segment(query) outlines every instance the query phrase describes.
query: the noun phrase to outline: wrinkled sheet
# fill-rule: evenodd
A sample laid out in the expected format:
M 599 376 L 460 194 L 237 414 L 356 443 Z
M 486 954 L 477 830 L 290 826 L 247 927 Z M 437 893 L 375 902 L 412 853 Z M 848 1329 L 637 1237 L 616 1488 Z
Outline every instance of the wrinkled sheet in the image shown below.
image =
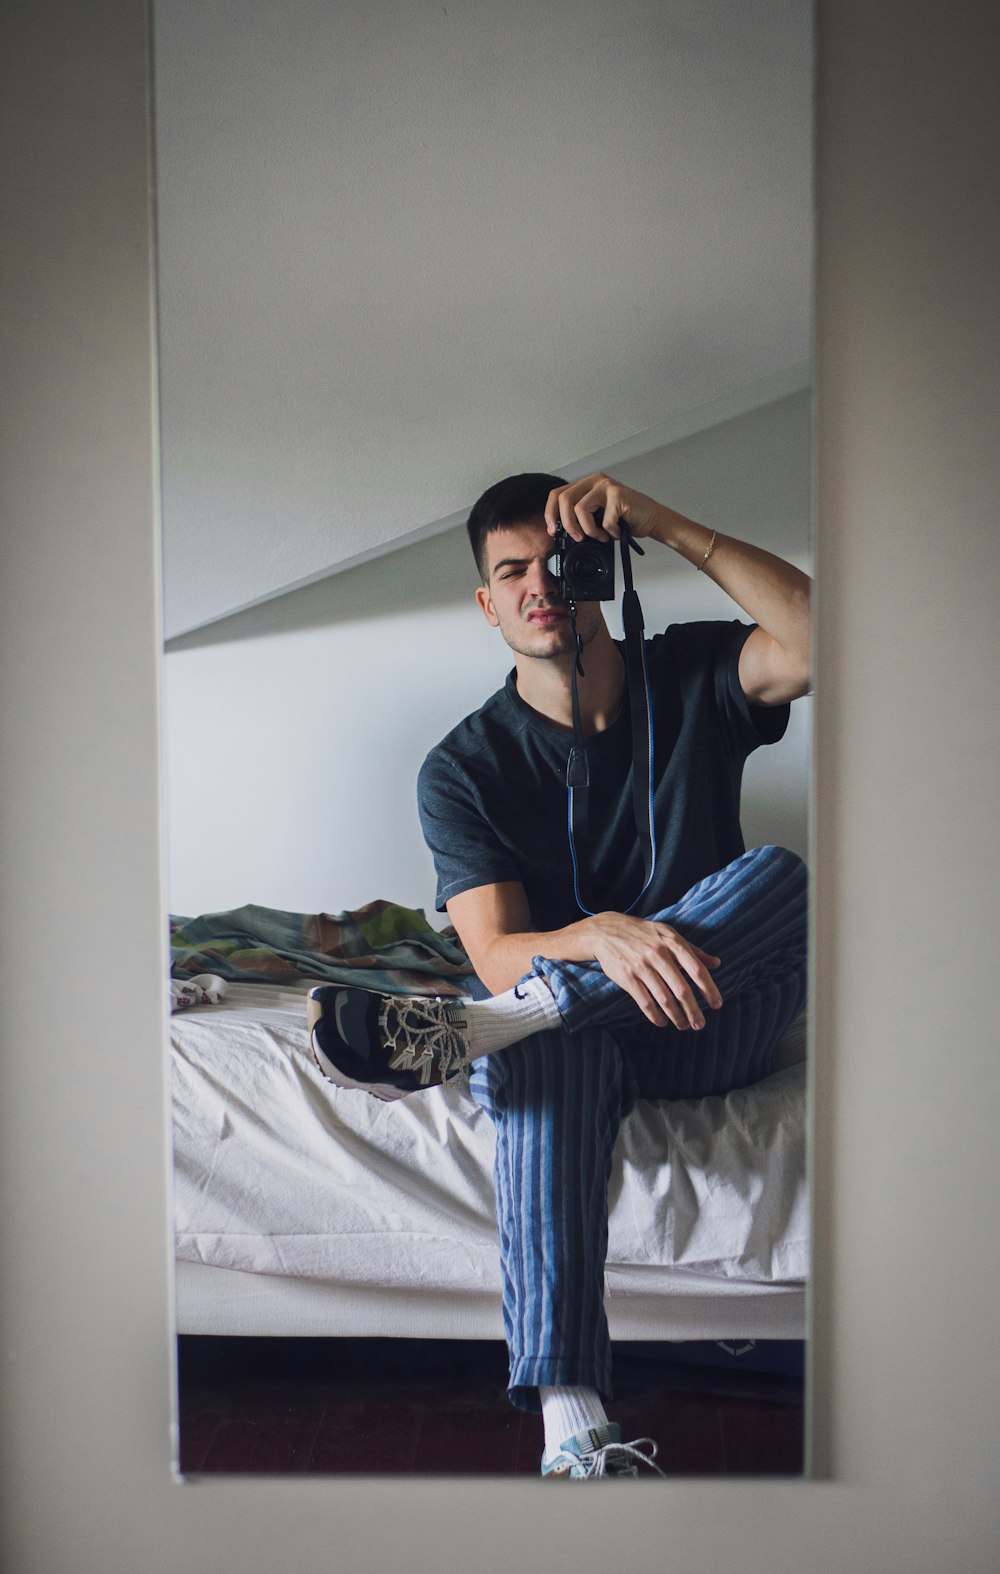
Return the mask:
M 311 1061 L 305 1019 L 306 983 L 294 989 L 240 983 L 221 1004 L 191 1010 L 171 1019 L 177 1253 L 180 1259 L 238 1270 L 372 1287 L 499 1292 L 501 1284 L 492 1185 L 493 1127 L 462 1085 L 435 1089 L 390 1104 L 326 1083 Z M 608 1265 L 662 1265 L 739 1281 L 801 1283 L 808 1271 L 808 1214 L 805 1169 L 805 1066 L 788 1065 L 752 1088 L 700 1100 L 638 1103 L 623 1123 L 613 1170 Z

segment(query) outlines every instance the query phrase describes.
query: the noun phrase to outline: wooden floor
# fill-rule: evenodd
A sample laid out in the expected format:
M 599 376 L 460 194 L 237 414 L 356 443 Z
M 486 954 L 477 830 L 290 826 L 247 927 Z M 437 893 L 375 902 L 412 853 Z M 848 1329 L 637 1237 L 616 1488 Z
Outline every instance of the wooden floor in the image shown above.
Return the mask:
M 183 1474 L 317 1474 L 538 1475 L 543 1433 L 540 1417 L 515 1410 L 506 1397 L 506 1351 L 502 1345 L 476 1342 L 290 1339 L 220 1339 L 185 1336 L 179 1341 L 181 1468 Z M 651 1435 L 660 1446 L 657 1462 L 668 1475 L 800 1475 L 803 1467 L 803 1389 L 800 1358 L 789 1361 L 788 1348 L 760 1346 L 745 1355 L 758 1369 L 715 1347 L 623 1346 L 615 1348 L 615 1399 L 608 1408 L 626 1440 Z

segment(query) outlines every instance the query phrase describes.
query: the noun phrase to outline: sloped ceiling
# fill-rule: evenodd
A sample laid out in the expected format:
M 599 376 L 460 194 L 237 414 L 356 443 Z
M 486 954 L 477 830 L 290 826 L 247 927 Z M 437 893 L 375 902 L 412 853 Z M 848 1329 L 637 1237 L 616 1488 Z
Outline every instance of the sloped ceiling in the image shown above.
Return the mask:
M 179 634 L 456 521 L 484 487 L 508 472 L 539 467 L 574 476 L 800 386 L 809 375 L 811 258 L 811 6 L 801 0 L 548 0 L 408 0 L 154 0 L 162 478 L 166 634 Z

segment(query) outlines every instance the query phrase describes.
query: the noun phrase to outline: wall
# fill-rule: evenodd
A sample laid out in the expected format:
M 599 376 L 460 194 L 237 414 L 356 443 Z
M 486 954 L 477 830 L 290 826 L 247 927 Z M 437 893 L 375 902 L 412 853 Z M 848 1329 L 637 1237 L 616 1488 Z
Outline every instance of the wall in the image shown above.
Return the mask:
M 17 1574 L 144 1574 L 466 1568 L 471 1547 L 484 1574 L 520 1566 L 594 1571 L 628 1566 L 689 1571 L 993 1574 L 1000 1535 L 997 1199 L 998 996 L 995 666 L 1000 470 L 993 430 L 999 363 L 987 331 L 996 314 L 998 116 L 993 5 L 826 0 L 819 6 L 818 539 L 821 616 L 816 768 L 818 961 L 814 1108 L 816 1455 L 832 1481 L 679 1482 L 617 1493 L 551 1493 L 540 1483 L 247 1480 L 184 1488 L 170 1482 L 161 892 L 157 874 L 158 583 L 155 558 L 146 262 L 142 7 L 125 0 L 4 6 L 2 113 L 9 118 L 2 358 L 17 394 L 2 405 L 4 561 L 0 583 L 3 926 L 0 995 L 5 1060 L 0 1125 L 1 1565 Z
M 461 527 L 171 642 L 165 664 L 168 872 L 170 911 L 190 915 L 254 902 L 295 911 L 339 911 L 378 896 L 434 910 L 433 863 L 423 845 L 415 803 L 415 774 L 429 747 L 504 681 L 511 652 L 474 606 L 475 568 Z M 740 534 L 809 566 L 810 396 L 799 394 L 619 466 L 615 475 L 730 533 Z M 810 714 L 806 703 L 796 706 L 784 741 L 751 757 L 745 781 L 745 833 L 750 844 L 774 840 L 806 853 Z M 707 579 L 674 555 L 653 549 L 635 567 L 648 630 L 687 618 L 739 616 L 738 609 Z M 608 620 L 620 633 L 617 603 Z
M 720 396 L 743 398 L 763 379 L 789 374 L 809 353 L 812 8 L 807 0 L 713 0 L 709 6 L 652 0 L 502 0 L 378 0 L 378 5 L 240 0 L 238 6 L 155 0 L 155 72 L 163 486 L 170 525 L 165 537 L 165 627 L 174 636 L 457 521 L 478 492 L 477 475 L 522 454 L 524 469 L 585 463 L 588 455 L 656 428 L 665 444 L 686 412 Z M 594 193 L 614 191 L 614 230 L 599 238 L 593 227 Z M 629 107 L 604 84 L 625 84 Z

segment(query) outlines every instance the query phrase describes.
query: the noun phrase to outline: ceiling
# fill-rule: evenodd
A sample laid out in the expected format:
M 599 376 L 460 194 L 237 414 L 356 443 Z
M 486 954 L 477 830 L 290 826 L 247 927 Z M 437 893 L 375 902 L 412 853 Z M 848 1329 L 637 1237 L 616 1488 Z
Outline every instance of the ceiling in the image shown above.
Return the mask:
M 803 0 L 548 0 L 409 0 L 153 0 L 161 435 L 166 633 L 175 636 L 452 523 L 500 475 L 533 468 L 578 476 L 804 385 L 809 373 L 812 230 L 812 7 Z

